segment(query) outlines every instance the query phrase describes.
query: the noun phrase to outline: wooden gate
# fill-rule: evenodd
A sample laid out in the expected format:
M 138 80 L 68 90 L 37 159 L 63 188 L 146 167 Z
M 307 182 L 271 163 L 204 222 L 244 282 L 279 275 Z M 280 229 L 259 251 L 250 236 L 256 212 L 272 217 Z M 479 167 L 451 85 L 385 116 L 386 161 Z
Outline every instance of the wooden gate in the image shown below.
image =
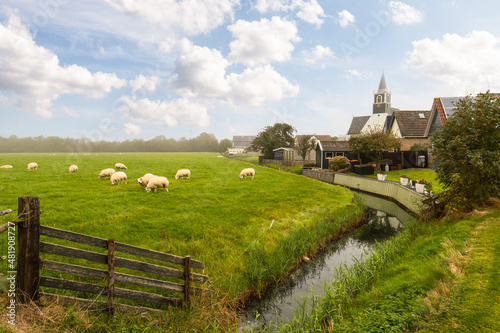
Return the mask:
M 23 211 L 24 220 L 18 224 L 18 289 L 21 303 L 30 300 L 38 301 L 42 297 L 48 300 L 57 300 L 65 304 L 73 303 L 79 306 L 106 309 L 112 314 L 117 309 L 121 311 L 156 311 L 152 309 L 115 303 L 115 297 L 163 305 L 189 306 L 191 294 L 210 294 L 209 290 L 191 285 L 192 283 L 209 284 L 208 276 L 193 272 L 192 269 L 205 270 L 202 261 L 192 260 L 189 256 L 183 257 L 116 242 L 112 239 L 99 238 L 40 225 L 40 209 L 38 197 L 20 197 L 18 202 L 20 215 Z M 108 302 L 78 298 L 40 292 L 38 287 L 48 287 L 103 295 L 107 295 Z M 107 265 L 107 270 L 42 259 L 39 252 L 84 260 Z M 108 250 L 106 254 L 40 241 L 42 235 Z M 150 288 L 184 294 L 182 298 L 168 297 L 154 293 L 114 287 L 116 283 Z M 40 275 L 40 269 L 87 278 L 100 280 L 101 284 L 83 282 Z M 174 282 L 115 272 L 116 266 L 171 278 L 180 281 Z M 180 266 L 181 269 L 116 256 L 116 251 Z

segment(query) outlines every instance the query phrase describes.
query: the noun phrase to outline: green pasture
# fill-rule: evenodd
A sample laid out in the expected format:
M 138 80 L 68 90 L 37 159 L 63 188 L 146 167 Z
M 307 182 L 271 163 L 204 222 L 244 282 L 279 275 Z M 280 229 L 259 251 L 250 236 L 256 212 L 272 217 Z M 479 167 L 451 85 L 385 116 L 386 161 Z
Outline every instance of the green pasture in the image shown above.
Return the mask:
M 221 157 L 213 153 L 147 153 L 45 154 L 0 154 L 0 165 L 8 164 L 13 165 L 14 169 L 0 169 L 0 188 L 6 187 L 0 198 L 0 209 L 11 209 L 17 212 L 17 198 L 23 196 L 39 196 L 42 210 L 41 224 L 107 239 L 113 238 L 117 241 L 182 256 L 189 255 L 194 259 L 203 261 L 206 267 L 205 273 L 211 278 L 213 290 L 236 297 L 247 290 L 252 280 L 246 258 L 254 245 L 271 248 L 282 241 L 297 228 L 307 229 L 316 222 L 319 215 L 336 215 L 342 208 L 352 204 L 352 194 L 344 189 L 300 176 Z M 135 180 L 148 172 L 169 178 L 169 192 L 160 191 L 147 193 Z M 102 169 L 113 167 L 119 161 L 127 166 L 128 184 L 111 185 L 109 179 L 96 179 Z M 256 170 L 255 179 L 239 179 L 241 169 L 251 166 Z M 191 179 L 173 179 L 176 171 L 182 168 L 191 169 Z M 70 174 L 67 170 L 72 163 L 78 165 L 79 172 Z M 29 162 L 38 162 L 38 170 L 26 170 Z M 269 228 L 274 219 L 273 228 Z

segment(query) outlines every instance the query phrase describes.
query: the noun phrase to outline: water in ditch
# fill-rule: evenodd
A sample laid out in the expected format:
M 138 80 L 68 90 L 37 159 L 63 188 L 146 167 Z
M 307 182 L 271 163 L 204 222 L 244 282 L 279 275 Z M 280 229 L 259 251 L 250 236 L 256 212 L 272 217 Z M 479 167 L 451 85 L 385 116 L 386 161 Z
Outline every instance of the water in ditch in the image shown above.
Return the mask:
M 334 276 L 336 267 L 339 267 L 342 263 L 351 264 L 356 260 L 361 260 L 373 250 L 376 242 L 382 242 L 390 238 L 403 228 L 405 223 L 411 219 L 411 215 L 395 203 L 378 197 L 360 193 L 366 201 L 369 208 L 369 219 L 368 223 L 336 242 L 331 244 L 322 255 L 303 265 L 293 273 L 290 279 L 275 288 L 261 300 L 257 300 L 246 308 L 240 322 L 240 330 L 250 331 L 271 324 L 275 324 L 278 319 L 283 322 L 287 322 L 293 318 L 295 309 L 303 307 L 303 297 L 311 295 L 313 290 L 315 295 L 321 295 L 324 283 L 331 280 Z M 310 304 L 305 303 L 305 311 L 310 310 Z

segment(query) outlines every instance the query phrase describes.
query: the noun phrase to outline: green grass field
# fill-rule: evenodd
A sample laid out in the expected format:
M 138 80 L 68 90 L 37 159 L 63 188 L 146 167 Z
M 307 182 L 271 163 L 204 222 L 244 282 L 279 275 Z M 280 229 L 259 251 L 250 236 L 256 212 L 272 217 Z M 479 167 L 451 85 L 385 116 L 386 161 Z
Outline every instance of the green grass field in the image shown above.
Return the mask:
M 23 196 L 39 196 L 42 211 L 41 224 L 125 243 L 183 256 L 187 255 L 204 262 L 214 290 L 237 297 L 249 287 L 247 250 L 257 237 L 259 246 L 274 246 L 282 241 L 296 228 L 306 228 L 315 223 L 318 214 L 333 214 L 352 202 L 352 194 L 347 190 L 303 177 L 220 157 L 211 153 L 104 153 L 95 154 L 0 154 L 0 165 L 8 164 L 13 165 L 14 169 L 0 169 L 0 188 L 7 187 L 0 197 L 0 209 L 11 209 L 17 212 L 17 198 Z M 148 172 L 167 177 L 170 181 L 169 192 L 160 191 L 147 193 L 135 180 Z M 116 162 L 122 162 L 127 166 L 128 184 L 111 185 L 109 179 L 96 179 L 101 169 L 113 167 Z M 239 179 L 239 171 L 250 166 L 256 169 L 255 179 Z M 190 180 L 174 179 L 175 172 L 181 168 L 189 168 L 192 173 Z M 38 162 L 38 170 L 29 171 L 26 166 L 30 162 Z M 79 172 L 70 174 L 67 169 L 72 164 L 78 165 Z M 268 229 L 274 218 L 273 228 Z

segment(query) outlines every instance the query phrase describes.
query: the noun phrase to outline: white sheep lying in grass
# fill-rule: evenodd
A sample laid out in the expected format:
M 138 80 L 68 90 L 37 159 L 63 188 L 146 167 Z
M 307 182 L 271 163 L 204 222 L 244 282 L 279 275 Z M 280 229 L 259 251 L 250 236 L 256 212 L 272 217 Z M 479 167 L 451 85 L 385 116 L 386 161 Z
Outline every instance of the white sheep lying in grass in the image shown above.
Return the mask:
M 154 178 L 150 179 L 145 189 L 146 189 L 147 192 L 150 192 L 153 188 L 156 193 L 158 187 L 163 187 L 165 192 L 166 190 L 168 193 L 168 188 L 169 182 L 166 177 L 152 177 Z
M 78 166 L 76 165 L 71 165 L 69 168 L 69 173 L 72 173 L 78 171 Z
M 127 175 L 123 172 L 119 171 L 121 172 L 115 172 L 111 177 L 111 184 L 113 185 L 116 183 L 121 184 L 119 183 L 123 183 L 127 184 Z
M 175 176 L 175 179 L 179 179 L 180 178 L 184 179 L 184 177 L 187 177 L 187 179 L 190 179 L 190 174 L 191 174 L 190 170 L 186 169 L 181 169 L 179 170 L 178 170 Z
M 38 166 L 38 164 L 33 162 L 31 163 L 29 163 L 27 167 L 28 170 L 37 170 Z
M 110 168 L 102 170 L 98 176 L 98 179 L 109 177 L 110 177 L 117 171 L 113 170 L 115 169 Z
M 137 179 L 137 181 L 140 185 L 146 187 L 149 181 L 149 180 L 157 176 L 150 173 L 146 173 L 145 175 L 140 178 Z
M 247 168 L 242 170 L 239 177 L 242 178 L 246 178 L 248 176 L 252 176 L 252 179 L 254 179 L 255 174 L 255 170 L 252 168 Z
M 120 163 L 116 163 L 115 165 L 115 169 L 123 169 L 127 170 L 127 168 L 124 164 Z
M 14 167 L 11 165 L 2 165 L 4 166 L 0 166 L 0 168 L 9 169 Z

